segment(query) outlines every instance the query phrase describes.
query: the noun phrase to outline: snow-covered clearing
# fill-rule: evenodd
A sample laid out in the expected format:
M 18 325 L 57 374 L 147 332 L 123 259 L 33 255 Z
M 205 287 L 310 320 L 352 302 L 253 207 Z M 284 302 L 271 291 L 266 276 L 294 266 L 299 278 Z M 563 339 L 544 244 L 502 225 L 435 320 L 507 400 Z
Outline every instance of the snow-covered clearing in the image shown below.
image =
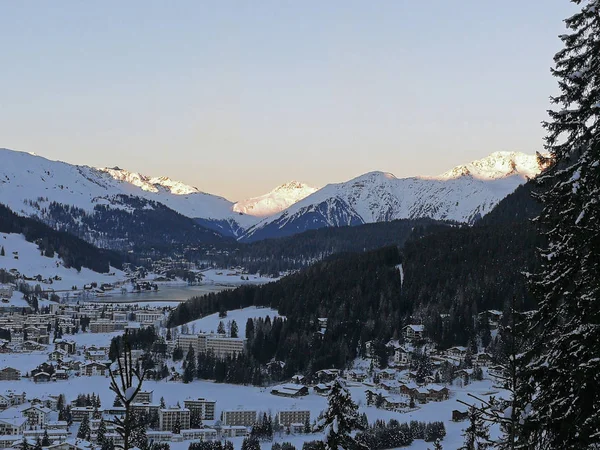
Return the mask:
M 0 269 L 6 270 L 15 269 L 25 276 L 32 277 L 39 275 L 46 279 L 58 276 L 62 280 L 53 280 L 53 284 L 47 284 L 31 281 L 27 282 L 32 285 L 40 284 L 43 290 L 50 288 L 56 290 L 70 290 L 72 286 L 76 286 L 80 289 L 86 284 L 91 282 L 104 283 L 112 283 L 125 279 L 125 274 L 117 269 L 111 268 L 112 275 L 98 273 L 84 267 L 80 272 L 73 268 L 65 268 L 62 259 L 57 256 L 51 257 L 42 256 L 36 244 L 26 241 L 22 234 L 10 233 L 0 233 L 0 246 L 5 248 L 5 256 L 0 256 Z
M 230 321 L 235 320 L 238 326 L 238 332 L 239 336 L 245 336 L 245 329 L 246 323 L 249 318 L 256 319 L 261 318 L 265 319 L 268 315 L 272 319 L 279 316 L 278 312 L 276 310 L 269 308 L 262 308 L 253 306 L 237 310 L 229 311 L 226 318 L 219 318 L 219 314 L 217 313 L 212 314 L 200 319 L 187 323 L 188 331 L 197 333 L 202 332 L 216 332 L 219 322 L 221 321 L 225 324 Z M 181 331 L 181 327 L 179 327 L 179 331 Z

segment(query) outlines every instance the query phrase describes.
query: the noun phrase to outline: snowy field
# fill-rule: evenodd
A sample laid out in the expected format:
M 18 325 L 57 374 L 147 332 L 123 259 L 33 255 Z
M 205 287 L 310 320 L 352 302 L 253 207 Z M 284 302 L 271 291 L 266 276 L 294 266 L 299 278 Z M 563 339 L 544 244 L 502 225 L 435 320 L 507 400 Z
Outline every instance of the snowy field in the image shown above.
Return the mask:
M 248 280 L 241 280 L 242 274 L 237 275 L 235 271 L 224 269 L 209 269 L 201 272 L 203 276 L 203 283 L 208 284 L 215 284 L 231 286 L 238 286 L 250 284 L 263 284 L 276 281 L 280 278 L 273 278 L 252 274 L 243 274 L 244 278 L 248 278 Z
M 93 282 L 102 283 L 112 283 L 125 278 L 124 272 L 111 268 L 116 275 L 100 274 L 84 267 L 79 273 L 76 269 L 64 267 L 62 259 L 56 256 L 50 257 L 41 256 L 36 244 L 26 241 L 23 235 L 12 233 L 0 233 L 0 246 L 4 247 L 6 255 L 0 258 L 0 269 L 10 270 L 14 268 L 24 275 L 31 277 L 39 274 L 44 278 L 50 278 L 57 275 L 62 279 L 51 284 L 40 284 L 43 289 L 51 288 L 55 290 L 70 290 L 74 285 L 81 289 L 84 284 Z M 18 252 L 18 259 L 14 259 L 13 252 Z M 34 280 L 28 283 L 35 285 Z
M 276 310 L 269 308 L 260 308 L 253 306 L 238 310 L 228 311 L 226 318 L 220 318 L 218 313 L 212 314 L 200 319 L 188 323 L 187 326 L 190 333 L 209 332 L 216 332 L 219 322 L 222 321 L 225 325 L 230 321 L 235 320 L 238 326 L 238 335 L 242 337 L 245 336 L 245 329 L 246 323 L 249 318 L 256 319 L 261 318 L 265 318 L 268 316 L 272 319 L 279 316 Z M 179 327 L 179 331 L 181 331 L 181 327 Z
M 295 399 L 275 396 L 269 393 L 269 389 L 247 386 L 221 384 L 205 381 L 197 381 L 187 384 L 179 382 L 164 382 L 146 381 L 144 385 L 144 389 L 153 391 L 154 401 L 158 402 L 161 397 L 165 398 L 167 405 L 175 405 L 178 401 L 182 403 L 187 398 L 203 397 L 216 400 L 216 417 L 219 417 L 221 411 L 241 407 L 254 410 L 275 413 L 280 410 L 295 408 L 311 411 L 311 421 L 327 406 L 327 398 L 312 393 L 307 396 Z M 350 387 L 353 400 L 359 405 L 359 411 L 367 414 L 370 422 L 380 419 L 388 420 L 395 419 L 401 422 L 408 422 L 412 420 L 427 421 L 445 421 L 447 435 L 443 442 L 444 449 L 457 449 L 463 444 L 462 431 L 466 426 L 466 422 L 455 423 L 450 420 L 453 409 L 465 410 L 464 406 L 458 403 L 458 399 L 472 402 L 468 392 L 480 395 L 489 394 L 493 389 L 489 380 L 471 383 L 465 389 L 457 386 L 452 387 L 450 400 L 442 402 L 433 402 L 419 406 L 418 410 L 407 413 L 398 413 L 366 406 L 365 387 Z M 28 380 L 0 383 L 0 390 L 4 386 L 18 392 L 25 391 L 29 397 L 65 393 L 69 401 L 81 393 L 99 393 L 103 405 L 112 405 L 115 396 L 109 389 L 109 381 L 107 377 L 96 376 L 74 378 L 70 380 L 36 384 Z M 302 442 L 319 438 L 319 434 L 301 435 L 283 435 L 275 439 L 280 442 L 290 441 L 300 448 Z M 432 448 L 432 444 L 416 440 L 411 446 L 406 448 L 424 450 Z M 189 442 L 171 443 L 172 450 L 187 450 Z M 271 442 L 263 444 L 263 449 L 270 449 Z M 237 449 L 241 444 L 241 439 L 234 440 Z

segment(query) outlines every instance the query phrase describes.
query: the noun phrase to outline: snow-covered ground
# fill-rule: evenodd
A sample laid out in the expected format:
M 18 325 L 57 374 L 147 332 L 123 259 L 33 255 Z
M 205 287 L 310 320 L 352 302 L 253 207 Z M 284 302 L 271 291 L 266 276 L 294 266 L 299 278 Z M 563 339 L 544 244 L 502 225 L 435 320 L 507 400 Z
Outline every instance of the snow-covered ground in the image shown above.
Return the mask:
M 154 401 L 164 397 L 167 405 L 174 405 L 188 398 L 202 397 L 216 400 L 216 418 L 223 410 L 241 407 L 247 409 L 270 412 L 274 415 L 277 411 L 295 408 L 311 411 L 311 420 L 316 418 L 327 406 L 327 399 L 311 392 L 310 395 L 296 399 L 280 397 L 270 394 L 269 389 L 247 386 L 221 384 L 205 381 L 195 381 L 191 383 L 145 381 L 144 389 L 153 391 Z M 387 421 L 393 418 L 403 423 L 413 420 L 424 421 L 444 421 L 447 433 L 443 443 L 445 449 L 457 449 L 463 444 L 462 430 L 467 426 L 467 422 L 451 422 L 451 415 L 453 409 L 466 410 L 465 406 L 459 403 L 459 399 L 472 403 L 473 399 L 468 396 L 469 392 L 484 396 L 495 391 L 489 379 L 472 383 L 465 387 L 452 386 L 450 399 L 443 402 L 433 402 L 419 406 L 418 410 L 406 413 L 400 413 L 365 406 L 366 402 L 365 387 L 350 387 L 353 399 L 359 406 L 359 412 L 366 412 L 370 422 L 380 419 Z M 109 389 L 109 379 L 101 376 L 74 378 L 70 380 L 36 384 L 29 380 L 7 383 L 6 387 L 20 392 L 25 391 L 29 397 L 65 393 L 69 400 L 74 398 L 80 393 L 99 393 L 103 405 L 111 405 L 115 396 Z M 283 434 L 277 441 L 290 441 L 300 448 L 302 442 L 319 438 L 316 434 L 290 436 Z M 408 449 L 424 450 L 431 448 L 432 444 L 416 440 Z M 190 442 L 179 443 L 170 443 L 174 450 L 186 450 Z M 263 449 L 270 449 L 271 442 L 263 444 Z M 241 444 L 241 439 L 235 441 L 237 449 Z
M 249 284 L 263 284 L 279 280 L 278 278 L 274 278 L 252 274 L 238 274 L 235 270 L 219 269 L 210 269 L 202 271 L 203 279 L 203 284 L 215 284 L 231 286 L 237 286 Z M 241 279 L 243 275 L 244 279 Z
M 256 319 L 261 318 L 265 318 L 268 316 L 272 319 L 279 316 L 278 312 L 276 310 L 269 308 L 261 308 L 253 306 L 238 310 L 228 311 L 226 318 L 220 318 L 218 313 L 212 314 L 188 323 L 187 327 L 189 331 L 197 333 L 202 332 L 216 332 L 219 323 L 221 320 L 225 324 L 230 321 L 235 320 L 238 326 L 238 332 L 239 336 L 245 336 L 245 329 L 246 323 L 249 318 Z
M 73 268 L 66 268 L 61 258 L 56 255 L 52 257 L 42 256 L 36 244 L 26 241 L 22 234 L 10 233 L 0 233 L 0 244 L 5 250 L 5 256 L 0 258 L 0 269 L 10 270 L 14 268 L 24 275 L 31 277 L 39 274 L 44 278 L 51 278 L 58 275 L 61 279 L 50 284 L 41 284 L 43 289 L 51 288 L 55 290 L 69 290 L 73 286 L 80 288 L 85 284 L 93 282 L 104 283 L 111 283 L 124 279 L 126 274 L 117 269 L 111 268 L 112 275 L 98 273 L 84 267 L 80 272 Z M 17 251 L 18 255 L 12 254 Z M 37 283 L 32 281 L 31 285 Z M 18 256 L 18 259 L 13 258 Z

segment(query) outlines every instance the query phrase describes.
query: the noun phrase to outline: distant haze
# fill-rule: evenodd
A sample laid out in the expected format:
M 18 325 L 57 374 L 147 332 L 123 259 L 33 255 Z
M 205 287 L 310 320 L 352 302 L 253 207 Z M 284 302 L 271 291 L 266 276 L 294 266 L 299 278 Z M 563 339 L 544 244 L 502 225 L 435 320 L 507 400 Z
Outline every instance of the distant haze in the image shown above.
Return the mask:
M 66 2 L 5 2 L 0 15 L 0 48 L 3 63 L 0 102 L 0 146 L 37 153 L 48 158 L 100 167 L 118 166 L 153 176 L 167 176 L 234 201 L 257 196 L 293 179 L 314 186 L 343 181 L 374 169 L 393 173 L 399 177 L 436 174 L 500 150 L 532 152 L 543 149 L 541 122 L 557 85 L 549 73 L 554 53 L 561 48 L 557 35 L 564 32 L 562 21 L 574 8 L 565 0 L 458 1 L 308 2 L 269 1 L 253 2 L 140 1 Z

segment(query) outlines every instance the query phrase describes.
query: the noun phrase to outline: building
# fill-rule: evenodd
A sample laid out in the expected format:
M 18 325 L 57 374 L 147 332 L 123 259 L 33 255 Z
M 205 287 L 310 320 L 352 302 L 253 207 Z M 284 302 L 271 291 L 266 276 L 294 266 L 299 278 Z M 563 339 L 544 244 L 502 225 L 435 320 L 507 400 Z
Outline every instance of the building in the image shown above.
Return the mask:
M 179 423 L 179 429 L 190 429 L 190 410 L 186 408 L 182 408 L 170 407 L 172 408 L 159 409 L 159 425 L 160 431 L 172 431 L 177 423 Z
M 124 328 L 124 323 L 119 322 L 115 322 L 111 320 L 107 319 L 98 319 L 89 323 L 90 332 L 95 333 L 107 333 L 125 329 Z
M 230 338 L 219 335 L 207 334 L 199 334 L 179 335 L 177 338 L 177 346 L 181 348 L 186 353 L 191 346 L 196 354 L 201 353 L 205 353 L 209 351 L 213 352 L 215 356 L 222 357 L 238 355 L 244 351 L 245 343 L 245 339 L 241 338 Z
M 27 422 L 27 417 L 14 417 L 12 418 L 0 418 L 0 435 L 22 435 L 26 428 Z
M 92 376 L 99 375 L 104 376 L 108 374 L 108 370 L 107 366 L 101 363 L 95 361 L 84 365 L 82 368 L 83 375 L 88 376 Z
M 6 367 L 0 370 L 0 381 L 16 381 L 20 380 L 21 376 L 21 375 L 20 371 L 14 368 L 10 367 Z
M 49 418 L 49 414 L 52 413 L 50 409 L 46 407 L 38 405 L 34 405 L 29 407 L 22 410 L 23 416 L 27 418 L 29 425 L 36 427 L 43 427 L 47 422 Z
M 249 434 L 247 426 L 226 425 L 220 426 L 220 434 L 221 438 L 226 438 L 224 439 L 239 437 L 244 437 Z
M 136 403 L 152 403 L 153 393 L 153 391 L 139 391 L 135 396 L 133 401 Z
M 255 424 L 257 420 L 257 411 L 253 410 L 247 410 L 237 409 L 235 410 L 226 410 L 222 412 L 222 424 L 225 425 L 242 426 L 247 427 L 251 426 Z
M 68 353 L 66 354 L 74 354 L 76 351 L 76 343 L 73 341 L 66 340 L 62 339 L 57 339 L 59 340 L 54 341 L 56 351 L 57 350 L 62 350 L 66 352 Z
M 310 411 L 306 410 L 293 410 L 295 409 L 290 410 L 278 411 L 276 418 L 280 426 L 289 427 L 293 424 L 305 424 L 306 422 L 310 422 Z
M 6 298 L 8 299 L 12 297 L 14 291 L 14 287 L 11 285 L 5 284 L 1 284 L 0 282 L 0 298 Z
M 289 383 L 273 387 L 271 391 L 271 394 L 280 396 L 285 397 L 292 397 L 292 398 L 309 395 L 308 389 L 306 386 Z
M 200 429 L 193 429 L 181 430 L 181 433 L 183 440 L 189 440 L 212 441 L 217 440 L 217 430 L 210 428 L 204 428 Z
M 150 311 L 141 310 L 135 312 L 135 317 L 136 321 L 145 324 L 153 324 L 156 322 L 160 322 L 164 319 L 164 315 L 162 312 Z
M 424 334 L 424 325 L 411 324 L 406 326 L 405 326 L 403 330 L 404 335 L 407 340 L 418 340 L 423 338 Z
M 82 418 L 87 415 L 89 419 L 91 419 L 95 408 L 88 406 L 85 407 L 72 407 L 71 410 L 72 416 L 72 420 L 75 422 L 80 422 L 84 419 Z
M 467 347 L 461 346 L 456 346 L 449 348 L 447 351 L 447 355 L 451 357 L 458 358 L 463 358 L 466 356 L 467 352 Z
M 202 420 L 215 420 L 215 411 L 216 401 L 204 399 L 205 398 L 199 398 L 197 399 L 192 399 L 184 400 L 184 407 L 189 409 L 191 413 L 198 413 Z

